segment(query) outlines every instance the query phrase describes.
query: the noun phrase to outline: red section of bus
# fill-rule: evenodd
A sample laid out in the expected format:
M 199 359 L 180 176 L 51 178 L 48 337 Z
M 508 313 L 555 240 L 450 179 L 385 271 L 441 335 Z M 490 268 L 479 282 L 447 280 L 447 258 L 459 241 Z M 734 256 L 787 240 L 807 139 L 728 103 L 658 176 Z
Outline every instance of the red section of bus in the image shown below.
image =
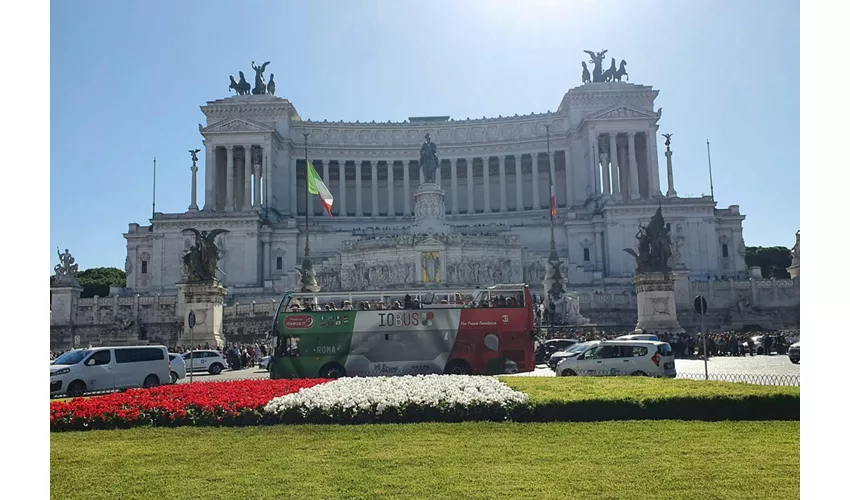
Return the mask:
M 491 374 L 502 372 L 495 367 L 499 366 L 499 360 L 506 358 L 517 363 L 520 372 L 534 371 L 533 330 L 530 313 L 526 307 L 520 308 L 470 308 L 462 310 L 457 337 L 448 361 L 462 360 L 468 363 L 474 374 Z M 492 333 L 498 340 L 498 345 L 495 351 L 487 347 L 485 338 Z

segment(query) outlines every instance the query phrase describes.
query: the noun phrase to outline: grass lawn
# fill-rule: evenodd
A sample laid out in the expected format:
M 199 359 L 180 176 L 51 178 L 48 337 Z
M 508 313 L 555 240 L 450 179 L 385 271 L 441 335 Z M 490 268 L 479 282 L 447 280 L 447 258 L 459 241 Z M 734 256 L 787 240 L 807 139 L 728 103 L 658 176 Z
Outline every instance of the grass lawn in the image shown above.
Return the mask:
M 737 422 L 627 421 L 596 423 L 479 423 L 341 426 L 281 426 L 234 428 L 145 428 L 129 430 L 51 433 L 51 498 L 66 500 L 130 498 L 155 500 L 238 497 L 254 499 L 279 498 L 309 499 L 340 498 L 471 499 L 476 498 L 667 499 L 799 499 L 799 421 Z
M 784 395 L 800 396 L 800 386 L 773 386 L 726 382 L 701 381 L 678 379 L 665 379 L 646 377 L 500 377 L 500 380 L 516 390 L 527 392 L 531 401 L 539 402 L 555 400 L 568 401 L 625 399 L 644 400 L 651 399 L 693 397 L 701 398 L 722 397 L 738 397 Z

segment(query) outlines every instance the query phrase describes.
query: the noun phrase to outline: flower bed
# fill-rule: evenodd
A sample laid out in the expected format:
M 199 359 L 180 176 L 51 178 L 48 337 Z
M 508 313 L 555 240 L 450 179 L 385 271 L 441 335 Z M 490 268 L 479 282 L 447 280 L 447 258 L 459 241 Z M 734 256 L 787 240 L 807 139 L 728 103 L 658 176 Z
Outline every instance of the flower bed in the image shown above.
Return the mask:
M 210 382 L 161 386 L 150 389 L 131 389 L 123 392 L 88 398 L 78 398 L 65 402 L 52 402 L 50 406 L 50 431 L 126 428 L 138 426 L 226 425 L 231 426 L 261 424 L 264 416 L 262 408 L 273 398 L 327 382 L 322 379 L 279 380 L 260 379 L 222 382 Z
M 512 389 L 494 377 L 447 375 L 352 378 L 341 379 L 273 399 L 263 408 L 271 420 L 287 423 L 356 423 L 491 420 L 507 420 L 514 409 L 527 403 L 528 395 Z

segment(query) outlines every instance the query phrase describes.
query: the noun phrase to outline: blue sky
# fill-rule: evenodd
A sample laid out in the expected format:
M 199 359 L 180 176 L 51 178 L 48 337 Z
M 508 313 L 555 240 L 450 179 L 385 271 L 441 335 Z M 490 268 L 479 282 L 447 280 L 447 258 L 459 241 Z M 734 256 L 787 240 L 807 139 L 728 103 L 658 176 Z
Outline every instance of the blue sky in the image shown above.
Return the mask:
M 304 119 L 401 121 L 410 116 L 449 115 L 456 119 L 553 111 L 566 91 L 580 84 L 583 49 L 609 49 L 609 56 L 627 60 L 631 82 L 651 85 L 661 91 L 655 105 L 664 109 L 660 132 L 673 134 L 675 182 L 679 196 L 709 193 L 705 141 L 710 138 L 715 193 L 719 208 L 738 203 L 745 214 L 744 235 L 747 245 L 792 245 L 800 223 L 800 70 L 799 3 L 787 0 L 707 1 L 441 1 L 189 1 L 80 1 L 51 3 L 50 43 L 51 123 L 51 256 L 57 246 L 70 249 L 82 267 L 123 266 L 126 248 L 122 235 L 131 221 L 147 225 L 151 212 L 152 159 L 157 157 L 157 212 L 184 212 L 190 203 L 189 148 L 202 147 L 197 125 L 204 120 L 199 105 L 228 96 L 228 75 L 250 71 L 251 61 L 272 61 L 266 73 L 274 73 L 278 95 L 289 99 Z M 203 194 L 203 175 L 199 175 L 199 203 Z M 661 184 L 666 191 L 666 174 L 662 167 Z

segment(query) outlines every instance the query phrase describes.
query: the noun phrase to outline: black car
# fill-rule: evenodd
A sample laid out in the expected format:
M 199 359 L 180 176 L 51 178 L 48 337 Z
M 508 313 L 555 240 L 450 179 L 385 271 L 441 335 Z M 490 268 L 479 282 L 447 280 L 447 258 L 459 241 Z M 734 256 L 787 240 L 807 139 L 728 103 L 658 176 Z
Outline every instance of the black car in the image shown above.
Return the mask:
M 575 339 L 553 339 L 545 341 L 538 346 L 535 353 L 535 364 L 539 365 L 547 363 L 551 355 L 556 352 L 562 351 L 580 342 Z

